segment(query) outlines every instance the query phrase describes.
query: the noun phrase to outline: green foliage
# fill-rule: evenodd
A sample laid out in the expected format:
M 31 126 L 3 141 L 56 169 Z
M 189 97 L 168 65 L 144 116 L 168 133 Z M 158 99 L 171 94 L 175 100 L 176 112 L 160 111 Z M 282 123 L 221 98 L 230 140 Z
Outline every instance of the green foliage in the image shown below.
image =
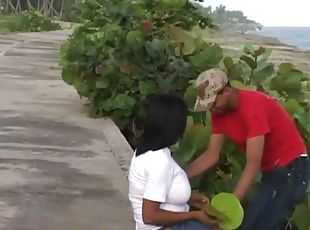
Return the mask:
M 249 88 L 265 92 L 277 98 L 284 105 L 296 122 L 309 147 L 310 139 L 309 79 L 306 75 L 291 64 L 285 63 L 275 66 L 267 61 L 272 51 L 262 47 L 255 47 L 249 44 L 244 47 L 244 54 L 237 60 L 230 57 L 225 57 L 222 48 L 215 44 L 208 43 L 191 31 L 195 26 L 206 27 L 212 27 L 210 19 L 207 15 L 202 13 L 201 8 L 189 1 L 161 0 L 157 1 L 149 0 L 132 1 L 84 0 L 81 4 L 82 25 L 76 29 L 71 37 L 61 48 L 61 55 L 63 68 L 62 77 L 65 82 L 73 86 L 81 97 L 86 97 L 90 102 L 90 115 L 95 116 L 110 116 L 118 125 L 123 132 L 136 134 L 140 133 L 145 114 L 144 106 L 149 96 L 154 93 L 164 93 L 173 92 L 182 95 L 188 104 L 190 113 L 188 125 L 183 138 L 173 149 L 176 160 L 182 165 L 187 164 L 196 158 L 208 148 L 208 141 L 211 131 L 209 113 L 194 113 L 193 108 L 196 97 L 196 92 L 192 83 L 201 71 L 213 67 L 219 67 L 226 71 L 230 79 L 232 85 L 238 88 Z M 198 177 L 192 183 L 192 187 L 212 196 L 221 192 L 232 192 L 245 164 L 245 160 L 232 143 L 227 143 L 217 167 Z M 251 198 L 260 180 L 259 176 L 246 200 Z M 293 221 L 300 226 L 300 219 L 297 210 Z
M 41 12 L 33 10 L 29 11 L 25 11 L 17 15 L 7 16 L 7 19 L 5 25 L 10 31 L 17 32 L 32 32 L 49 31 L 56 30 L 60 29 L 60 28 L 59 24 L 55 23 L 52 22 L 48 17 L 44 16 Z
M 298 227 L 298 230 L 309 230 L 310 228 L 310 221 L 309 217 L 310 211 L 310 203 L 306 201 L 305 202 L 297 206 L 294 213 L 292 218 Z M 308 201 L 310 201 L 310 195 L 308 195 Z
M 80 95 L 88 98 L 91 102 L 90 112 L 94 116 L 111 116 L 123 131 L 125 129 L 135 132 L 132 127 L 139 127 L 144 118 L 144 110 L 143 106 L 147 97 L 153 93 L 160 92 L 164 93 L 173 92 L 183 95 L 187 89 L 189 80 L 195 79 L 199 71 L 208 67 L 217 66 L 223 55 L 222 49 L 215 45 L 207 44 L 200 38 L 194 37 L 190 29 L 198 25 L 202 28 L 212 25 L 210 19 L 200 14 L 198 10 L 188 1 L 176 2 L 172 0 L 158 1 L 143 0 L 134 2 L 128 1 L 99 1 L 82 1 L 82 16 L 84 23 L 76 29 L 67 43 L 62 46 L 63 79 L 67 83 L 74 86 Z M 136 117 L 134 126 L 132 124 Z
M 9 32 L 9 31 L 7 27 L 8 16 L 5 16 L 1 15 L 0 18 L 0 35 L 1 33 L 5 33 Z

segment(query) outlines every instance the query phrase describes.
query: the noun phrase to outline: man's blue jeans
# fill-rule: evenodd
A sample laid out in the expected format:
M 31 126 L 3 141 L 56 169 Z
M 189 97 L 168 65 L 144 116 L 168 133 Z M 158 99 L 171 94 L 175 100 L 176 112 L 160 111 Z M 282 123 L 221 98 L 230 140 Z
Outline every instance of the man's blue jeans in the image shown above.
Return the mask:
M 309 185 L 310 175 L 310 157 L 301 157 L 292 162 L 288 166 L 263 173 L 262 177 L 261 186 L 256 197 L 248 207 L 245 212 L 245 217 L 241 229 L 244 230 L 281 230 L 284 228 L 281 228 L 287 217 L 291 215 L 295 205 L 301 202 L 304 198 Z
M 172 230 L 212 230 L 212 228 L 208 226 L 204 225 L 201 223 L 197 221 L 184 221 L 184 222 L 177 224 L 171 227 Z

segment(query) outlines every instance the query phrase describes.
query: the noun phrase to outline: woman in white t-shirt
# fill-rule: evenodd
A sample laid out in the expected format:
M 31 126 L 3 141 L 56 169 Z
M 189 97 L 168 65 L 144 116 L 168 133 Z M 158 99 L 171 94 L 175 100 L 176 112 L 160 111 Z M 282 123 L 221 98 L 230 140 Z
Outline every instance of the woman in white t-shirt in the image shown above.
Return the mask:
M 131 202 L 136 223 L 136 230 L 150 230 L 165 229 L 165 227 L 169 227 L 174 230 L 211 230 L 210 224 L 216 224 L 216 221 L 212 220 L 202 211 L 189 211 L 188 201 L 201 205 L 209 201 L 207 198 L 198 194 L 191 194 L 191 189 L 189 181 L 186 174 L 178 164 L 174 160 L 168 147 L 176 143 L 178 139 L 182 137 L 186 126 L 187 114 L 187 107 L 184 101 L 180 97 L 169 95 L 160 95 L 153 98 L 148 105 L 146 122 L 143 135 L 132 159 L 129 171 L 129 198 Z

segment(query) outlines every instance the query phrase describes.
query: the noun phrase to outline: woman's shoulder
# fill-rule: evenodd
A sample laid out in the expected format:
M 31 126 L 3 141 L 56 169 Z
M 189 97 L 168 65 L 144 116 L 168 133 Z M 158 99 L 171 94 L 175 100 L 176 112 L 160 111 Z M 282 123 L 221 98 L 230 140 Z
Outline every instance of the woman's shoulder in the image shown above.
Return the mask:
M 155 161 L 161 160 L 162 161 L 169 161 L 171 157 L 171 153 L 169 149 L 170 148 L 165 148 L 161 149 L 152 151 L 149 151 L 137 157 L 143 157 L 145 159 L 149 159 Z
M 170 167 L 171 163 L 171 159 L 172 159 L 170 150 L 168 148 L 165 148 L 161 149 L 153 151 L 149 151 L 142 154 L 138 156 L 134 156 L 134 157 L 133 161 L 138 163 L 139 165 L 142 164 L 147 168 L 160 167 L 158 168 L 166 167 Z

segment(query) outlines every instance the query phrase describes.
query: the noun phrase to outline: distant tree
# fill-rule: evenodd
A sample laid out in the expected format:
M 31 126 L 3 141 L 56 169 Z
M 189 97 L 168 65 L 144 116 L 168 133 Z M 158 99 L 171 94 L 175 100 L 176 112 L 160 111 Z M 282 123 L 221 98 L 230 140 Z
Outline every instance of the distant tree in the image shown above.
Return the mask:
M 52 5 L 54 9 L 57 13 L 57 16 L 61 16 L 61 19 L 68 21 L 79 21 L 81 13 L 79 7 L 81 0 L 53 0 Z M 40 10 L 46 15 L 51 17 L 56 16 L 55 12 L 52 9 L 48 3 L 48 1 L 36 0 L 11 0 L 12 7 L 13 6 L 21 6 L 19 7 L 18 8 L 18 12 L 27 10 L 31 9 Z M 9 11 L 5 13 L 15 13 L 17 12 L 13 12 Z M 0 0 L 0 4 L 4 2 Z
M 254 21 L 247 18 L 242 11 L 232 11 L 226 10 L 226 6 L 220 5 L 212 12 L 212 16 L 214 20 L 218 25 L 219 30 L 222 31 L 235 31 L 243 33 L 243 34 L 249 31 L 261 30 L 262 29 L 262 25 Z
M 213 16 L 214 16 L 216 21 L 221 25 L 225 24 L 225 23 L 227 20 L 227 15 L 226 6 L 221 5 L 215 8 L 217 9 L 213 12 Z
M 72 1 L 65 0 L 65 2 L 63 12 L 62 20 L 70 22 L 80 22 L 81 20 L 81 11 L 80 6 L 81 0 L 70 0 Z

